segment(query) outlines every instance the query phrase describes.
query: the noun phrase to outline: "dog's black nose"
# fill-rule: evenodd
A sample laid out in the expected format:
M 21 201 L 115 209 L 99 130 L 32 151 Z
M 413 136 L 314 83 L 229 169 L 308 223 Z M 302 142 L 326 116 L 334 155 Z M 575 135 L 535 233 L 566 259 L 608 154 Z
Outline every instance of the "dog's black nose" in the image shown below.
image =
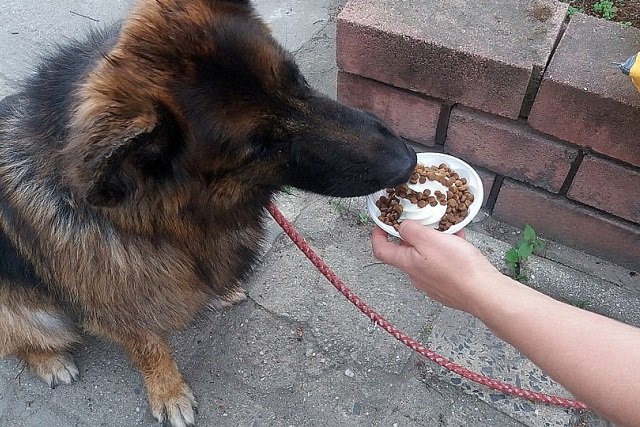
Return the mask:
M 408 182 L 408 181 L 416 166 L 417 162 L 417 157 L 415 152 L 412 148 L 405 144 L 398 144 L 397 148 L 392 155 L 387 158 L 383 159 L 384 165 L 381 167 L 380 180 L 384 187 L 393 187 Z

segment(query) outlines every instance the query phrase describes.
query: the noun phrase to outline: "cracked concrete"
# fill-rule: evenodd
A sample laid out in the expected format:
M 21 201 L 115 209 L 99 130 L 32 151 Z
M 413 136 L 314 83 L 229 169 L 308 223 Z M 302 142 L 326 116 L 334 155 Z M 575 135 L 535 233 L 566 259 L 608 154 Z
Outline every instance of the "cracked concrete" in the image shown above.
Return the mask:
M 415 354 L 374 325 L 338 294 L 270 220 L 262 259 L 246 287 L 249 299 L 228 311 L 204 313 L 192 326 L 170 338 L 176 359 L 200 404 L 198 426 L 319 426 L 477 426 L 599 426 L 607 423 L 591 415 L 535 404 L 494 393 L 449 373 Z M 466 314 L 447 309 L 414 290 L 402 274 L 373 260 L 369 244 L 371 225 L 357 220 L 364 207 L 363 199 L 332 200 L 296 191 L 291 195 L 283 194 L 278 200 L 279 207 L 324 259 L 366 302 L 405 331 L 460 363 L 496 377 L 563 395 L 564 391 L 512 348 L 494 337 L 484 326 Z M 11 358 L 0 360 L 0 426 L 146 426 L 155 424 L 149 412 L 143 382 L 118 346 L 88 336 L 75 354 L 81 373 L 80 382 L 50 390 Z M 131 0 L 110 2 L 62 0 L 33 4 L 10 0 L 0 10 L 0 96 L 11 93 L 45 45 L 78 35 L 83 29 L 120 17 L 128 8 Z M 619 267 L 549 242 L 545 257 L 534 257 L 526 264 L 533 286 L 567 302 L 589 301 L 588 309 L 640 326 L 640 278 Z M 292 50 L 310 84 L 335 97 L 335 16 L 343 0 L 256 0 L 259 12 L 270 21 L 276 35 Z M 482 216 L 468 231 L 468 238 L 500 267 L 504 252 L 519 236 L 516 230 Z

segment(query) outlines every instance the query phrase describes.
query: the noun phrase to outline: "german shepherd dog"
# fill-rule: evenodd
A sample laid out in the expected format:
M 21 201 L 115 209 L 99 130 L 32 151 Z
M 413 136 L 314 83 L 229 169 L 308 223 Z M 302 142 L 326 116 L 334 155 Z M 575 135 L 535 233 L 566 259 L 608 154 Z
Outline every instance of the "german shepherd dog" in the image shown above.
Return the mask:
M 25 83 L 23 89 L 0 103 L 0 356 L 15 355 L 51 386 L 76 380 L 79 372 L 68 352 L 85 332 L 121 344 L 143 376 L 152 415 L 175 426 L 193 425 L 195 399 L 171 356 L 165 336 L 189 324 L 197 313 L 210 306 L 225 307 L 246 297 L 239 283 L 246 278 L 260 247 L 266 208 L 282 186 L 292 186 L 319 194 L 342 197 L 363 195 L 407 181 L 416 163 L 415 152 L 375 116 L 329 100 L 309 87 L 290 55 L 273 39 L 267 26 L 257 16 L 249 0 L 140 0 L 124 22 L 57 49 Z

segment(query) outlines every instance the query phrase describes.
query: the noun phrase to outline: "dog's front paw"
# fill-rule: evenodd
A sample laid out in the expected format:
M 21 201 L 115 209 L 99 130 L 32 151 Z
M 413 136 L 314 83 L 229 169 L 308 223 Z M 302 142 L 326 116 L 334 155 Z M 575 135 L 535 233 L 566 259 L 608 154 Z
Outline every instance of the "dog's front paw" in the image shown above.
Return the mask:
M 162 393 L 161 390 L 155 391 L 149 389 L 149 398 L 151 411 L 156 420 L 165 425 L 169 424 L 173 427 L 180 427 L 193 426 L 195 421 L 195 415 L 197 404 L 190 388 L 186 383 L 182 382 L 173 392 Z
M 79 375 L 79 371 L 71 356 L 65 353 L 34 352 L 20 354 L 20 356 L 26 363 L 31 371 L 45 382 L 53 389 L 60 384 L 68 384 L 76 380 Z

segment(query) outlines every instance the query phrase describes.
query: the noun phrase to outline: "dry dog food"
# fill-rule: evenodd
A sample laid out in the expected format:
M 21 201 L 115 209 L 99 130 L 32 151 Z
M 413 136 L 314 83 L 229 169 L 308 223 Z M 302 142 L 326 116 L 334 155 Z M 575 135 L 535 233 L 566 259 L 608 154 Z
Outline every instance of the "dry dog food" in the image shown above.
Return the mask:
M 404 219 L 402 215 L 404 210 L 401 200 L 406 200 L 421 209 L 428 209 L 437 207 L 438 205 L 447 206 L 444 214 L 439 221 L 438 230 L 443 231 L 467 218 L 469 206 L 474 202 L 474 197 L 470 190 L 466 179 L 461 177 L 446 164 L 442 163 L 438 166 L 426 166 L 418 164 L 408 183 L 386 190 L 386 196 L 382 196 L 376 201 L 376 205 L 381 211 L 379 218 L 382 222 L 393 227 L 398 230 L 400 222 Z M 421 192 L 413 190 L 410 185 L 423 184 L 428 181 L 434 181 L 438 182 L 447 189 L 446 193 L 436 190 L 431 195 L 431 190 L 426 189 Z

